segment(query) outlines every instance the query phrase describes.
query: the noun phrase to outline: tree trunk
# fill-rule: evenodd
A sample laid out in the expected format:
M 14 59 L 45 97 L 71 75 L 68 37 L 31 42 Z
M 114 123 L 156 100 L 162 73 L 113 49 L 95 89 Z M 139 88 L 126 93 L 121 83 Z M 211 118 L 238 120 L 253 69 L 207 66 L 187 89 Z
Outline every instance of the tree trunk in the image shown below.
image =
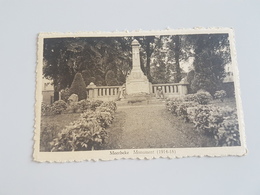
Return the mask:
M 152 80 L 150 72 L 150 66 L 151 60 L 151 56 L 148 57 L 148 55 L 147 55 L 147 59 L 146 72 L 148 80 L 151 82 Z
M 180 61 L 180 51 L 181 53 L 180 44 L 180 39 L 179 35 L 175 35 L 177 36 L 174 36 L 174 42 L 175 46 L 174 49 L 175 55 L 174 53 L 175 62 L 175 66 L 176 76 L 174 77 L 174 81 L 175 83 L 179 83 L 180 82 L 182 78 L 181 74 Z
M 54 102 L 58 100 L 59 100 L 59 95 L 58 84 L 57 79 L 54 79 Z

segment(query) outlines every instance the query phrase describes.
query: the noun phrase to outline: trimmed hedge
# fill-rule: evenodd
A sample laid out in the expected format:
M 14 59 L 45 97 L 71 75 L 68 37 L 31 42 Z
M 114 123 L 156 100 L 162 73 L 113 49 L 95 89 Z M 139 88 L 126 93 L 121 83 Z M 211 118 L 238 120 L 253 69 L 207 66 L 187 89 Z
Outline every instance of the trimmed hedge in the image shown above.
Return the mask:
M 79 95 L 78 96 L 78 99 L 79 101 L 87 98 L 86 86 L 82 76 L 81 73 L 76 73 L 76 74 L 70 88 L 70 95 L 75 94 Z

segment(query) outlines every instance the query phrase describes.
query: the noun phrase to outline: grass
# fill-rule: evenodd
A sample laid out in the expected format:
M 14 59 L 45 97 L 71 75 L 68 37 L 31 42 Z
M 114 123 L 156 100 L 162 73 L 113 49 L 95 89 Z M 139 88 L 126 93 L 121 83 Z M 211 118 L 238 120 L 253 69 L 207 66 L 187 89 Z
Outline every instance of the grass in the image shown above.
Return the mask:
M 172 115 L 171 113 L 166 110 L 164 105 L 159 106 L 147 105 L 143 107 L 136 107 L 120 108 L 116 111 L 114 120 L 111 126 L 107 129 L 109 137 L 107 139 L 105 144 L 102 149 L 120 149 L 143 148 L 171 148 L 194 147 L 215 147 L 213 138 L 206 136 L 201 132 L 195 131 L 192 123 L 186 123 L 181 119 Z M 71 113 L 69 114 L 63 114 L 51 116 L 42 116 L 41 125 L 41 134 L 40 151 L 50 151 L 51 149 L 50 142 L 55 139 L 61 130 L 72 122 L 78 119 L 81 113 Z M 233 108 L 236 107 L 235 98 L 230 98 L 223 101 L 218 100 L 214 100 L 209 104 L 213 104 L 217 106 L 224 107 L 228 106 Z
M 209 103 L 209 104 L 213 104 L 217 106 L 224 107 L 229 106 L 227 107 L 236 108 L 236 102 L 235 98 L 227 98 L 223 100 L 225 101 L 221 102 L 220 100 L 214 100 Z
M 164 105 L 157 106 L 149 105 L 150 106 L 137 107 L 119 108 L 115 116 L 115 119 L 112 125 L 108 129 L 108 133 L 109 137 L 107 143 L 104 147 L 104 149 L 124 149 L 147 148 L 172 148 L 195 147 L 210 147 L 214 146 L 214 142 L 212 138 L 208 137 L 200 132 L 194 131 L 193 125 L 190 123 L 186 123 L 182 120 L 174 116 L 166 110 Z
M 41 123 L 41 127 L 40 146 L 40 151 L 42 152 L 51 151 L 52 146 L 51 148 L 50 142 L 52 142 L 58 135 L 63 128 L 68 125 L 72 122 L 76 120 L 77 120 L 80 115 L 80 113 L 72 113 L 70 114 L 63 114 L 48 116 L 42 116 Z

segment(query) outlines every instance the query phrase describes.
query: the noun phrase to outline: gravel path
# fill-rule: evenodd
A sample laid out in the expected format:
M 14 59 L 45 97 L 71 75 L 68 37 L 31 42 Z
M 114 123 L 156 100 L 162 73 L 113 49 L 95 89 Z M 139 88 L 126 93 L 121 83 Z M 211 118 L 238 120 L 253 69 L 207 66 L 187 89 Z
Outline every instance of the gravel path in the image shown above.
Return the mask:
M 120 149 L 143 148 L 170 148 L 193 147 L 205 147 L 214 146 L 213 140 L 201 133 L 194 131 L 192 123 L 186 123 L 179 118 L 174 116 L 166 110 L 165 106 L 163 105 L 152 105 L 134 106 L 118 107 L 113 123 L 108 130 L 109 137 L 105 149 Z

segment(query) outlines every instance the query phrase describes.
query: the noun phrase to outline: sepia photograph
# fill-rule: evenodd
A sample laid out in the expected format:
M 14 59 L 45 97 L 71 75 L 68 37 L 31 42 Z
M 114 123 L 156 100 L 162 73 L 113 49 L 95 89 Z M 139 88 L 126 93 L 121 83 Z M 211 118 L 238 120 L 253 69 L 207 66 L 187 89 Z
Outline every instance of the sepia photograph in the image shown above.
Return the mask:
M 145 158 L 199 156 L 245 155 L 246 151 L 244 140 L 243 119 L 239 96 L 238 77 L 235 55 L 233 33 L 231 29 L 195 29 L 189 30 L 119 33 L 43 33 L 39 34 L 36 101 L 36 123 L 34 160 L 39 161 L 56 161 L 89 160 L 93 159 L 110 160 L 124 158 Z

